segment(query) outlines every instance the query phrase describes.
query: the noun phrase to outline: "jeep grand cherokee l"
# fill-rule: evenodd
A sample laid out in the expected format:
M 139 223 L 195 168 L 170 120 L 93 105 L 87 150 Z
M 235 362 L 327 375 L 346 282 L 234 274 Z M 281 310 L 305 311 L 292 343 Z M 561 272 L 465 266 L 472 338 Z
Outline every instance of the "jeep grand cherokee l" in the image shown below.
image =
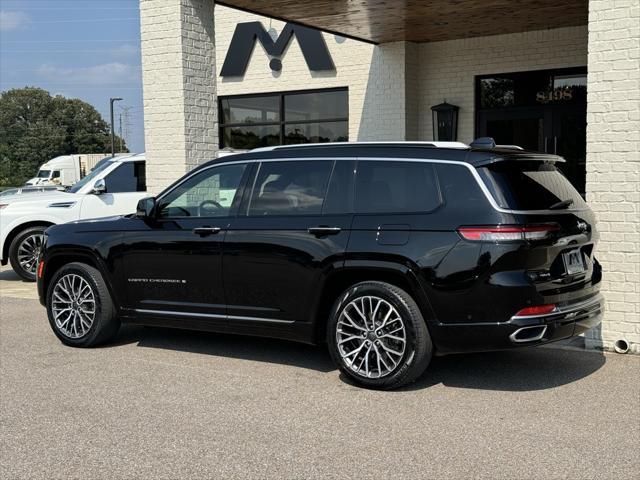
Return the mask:
M 54 332 L 64 344 L 84 348 L 110 340 L 122 322 L 282 338 L 311 343 L 325 342 L 336 365 L 357 384 L 373 388 L 394 388 L 414 381 L 426 368 L 433 354 L 490 350 L 543 344 L 577 335 L 599 323 L 604 309 L 600 294 L 601 268 L 593 255 L 597 237 L 593 212 L 557 168 L 562 158 L 505 148 L 475 148 L 460 144 L 362 144 L 354 143 L 266 148 L 204 164 L 180 179 L 155 198 L 141 199 L 136 214 L 53 226 L 47 230 L 38 269 L 38 291 Z

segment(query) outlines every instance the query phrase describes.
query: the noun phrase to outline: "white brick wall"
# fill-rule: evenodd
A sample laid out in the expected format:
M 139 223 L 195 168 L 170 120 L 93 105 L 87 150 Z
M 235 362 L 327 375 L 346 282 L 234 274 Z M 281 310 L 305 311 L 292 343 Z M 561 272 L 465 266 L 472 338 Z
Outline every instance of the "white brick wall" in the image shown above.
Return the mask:
M 156 193 L 190 169 L 202 162 L 214 158 L 217 147 L 217 110 L 215 98 L 215 58 L 213 2 L 209 0 L 140 0 L 142 64 L 145 117 L 145 137 L 147 165 L 147 185 L 150 192 Z
M 587 199 L 598 216 L 601 238 L 597 254 L 604 268 L 603 290 L 607 301 L 607 312 L 601 329 L 591 332 L 588 337 L 589 344 L 609 348 L 618 340 L 623 339 L 630 343 L 632 351 L 640 354 L 640 2 L 636 0 L 590 0 L 588 66 Z
M 419 137 L 424 140 L 433 140 L 431 106 L 441 103 L 445 100 L 460 107 L 459 118 L 458 141 L 469 142 L 474 139 L 475 113 L 475 76 L 479 75 L 582 66 L 587 65 L 587 26 L 580 26 L 567 28 L 463 39 L 443 42 L 419 44 Z
M 361 116 L 365 99 L 365 92 L 374 49 L 372 45 L 348 39 L 337 39 L 333 34 L 323 34 L 328 49 L 337 68 L 335 72 L 311 72 L 308 68 L 295 36 L 282 58 L 282 71 L 273 73 L 269 66 L 269 57 L 260 43 L 257 42 L 244 77 L 224 78 L 220 77 L 218 68 L 217 85 L 218 95 L 228 95 L 339 87 L 349 87 L 349 138 L 353 140 L 358 137 Z M 222 67 L 234 31 L 237 23 L 255 21 L 260 21 L 266 30 L 274 28 L 279 36 L 286 23 L 264 17 L 217 5 L 215 11 L 217 66 Z
M 407 97 L 407 69 L 415 74 L 415 62 L 408 62 L 408 55 L 415 54 L 415 50 L 409 42 L 396 42 L 378 46 L 374 48 L 366 84 L 358 134 L 354 139 L 362 141 L 389 140 L 406 140 L 408 136 L 407 127 L 410 117 L 416 117 L 415 104 L 410 103 L 414 100 Z M 414 128 L 412 134 L 418 134 Z
M 418 107 L 414 100 L 418 87 L 418 44 L 399 42 L 375 47 L 369 44 L 348 39 L 338 42 L 334 35 L 324 33 L 324 38 L 336 67 L 336 73 L 314 72 L 309 71 L 296 40 L 292 41 L 282 60 L 283 67 L 281 72 L 272 72 L 268 66 L 270 58 L 258 42 L 245 75 L 238 78 L 218 78 L 218 95 L 274 92 L 337 87 L 349 87 L 349 139 L 354 140 L 401 140 L 418 138 Z M 274 28 L 279 35 L 286 23 L 218 5 L 216 9 L 216 25 L 217 65 L 223 64 L 236 24 L 242 22 L 261 21 L 266 30 Z M 406 79 L 412 82 L 405 88 Z

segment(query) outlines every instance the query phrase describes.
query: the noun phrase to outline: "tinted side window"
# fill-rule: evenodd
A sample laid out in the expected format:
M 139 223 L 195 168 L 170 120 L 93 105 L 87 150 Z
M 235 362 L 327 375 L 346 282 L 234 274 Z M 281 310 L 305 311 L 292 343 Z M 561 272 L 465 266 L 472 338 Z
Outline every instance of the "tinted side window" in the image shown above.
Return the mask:
M 237 164 L 214 167 L 204 170 L 185 181 L 161 199 L 159 209 L 161 217 L 224 217 L 229 215 L 235 197 L 240 186 L 243 174 L 246 168 L 246 164 Z
M 485 196 L 471 172 L 465 166 L 448 164 L 438 164 L 436 167 L 442 195 L 446 204 L 447 208 L 452 208 L 467 209 L 471 206 L 484 205 L 487 201 Z
M 129 192 L 146 191 L 146 187 L 144 162 L 126 162 L 121 164 L 104 178 L 106 183 L 108 193 L 120 193 Z
M 136 185 L 137 191 L 146 191 L 146 167 L 145 162 L 141 161 L 139 162 L 134 162 L 134 174 L 136 178 Z
M 336 162 L 332 173 L 323 208 L 323 214 L 333 214 L 348 213 L 353 211 L 353 181 L 355 166 L 355 161 L 340 160 Z
M 357 164 L 355 206 L 356 213 L 403 213 L 432 211 L 440 205 L 441 201 L 434 164 L 425 162 L 385 161 L 362 161 Z
M 260 164 L 253 188 L 247 214 L 252 216 L 277 215 L 307 215 L 320 214 L 333 162 L 334 161 L 299 161 L 265 162 Z

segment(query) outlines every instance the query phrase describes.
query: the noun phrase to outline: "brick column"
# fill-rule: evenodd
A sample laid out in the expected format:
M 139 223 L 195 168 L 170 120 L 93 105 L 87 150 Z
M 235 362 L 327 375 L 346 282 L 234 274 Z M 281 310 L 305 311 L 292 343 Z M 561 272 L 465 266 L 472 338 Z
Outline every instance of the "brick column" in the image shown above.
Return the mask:
M 632 351 L 640 354 L 640 74 L 640 7 L 637 0 L 589 0 L 587 154 L 587 199 L 597 216 L 601 239 L 596 254 L 604 268 L 603 292 L 607 300 L 607 310 L 602 328 L 590 333 L 586 342 L 593 347 L 610 349 L 616 340 L 624 339 L 631 344 Z
M 217 113 L 215 63 L 214 0 L 140 0 L 141 36 L 145 122 L 145 144 L 147 164 L 147 183 L 149 192 L 156 193 L 194 167 L 206 161 L 214 158 L 217 147 Z
M 410 42 L 395 42 L 376 46 L 373 53 L 365 95 L 361 121 L 357 141 L 372 141 L 387 140 L 391 141 L 412 140 L 418 140 L 418 122 L 419 118 L 417 93 L 418 89 L 418 46 Z

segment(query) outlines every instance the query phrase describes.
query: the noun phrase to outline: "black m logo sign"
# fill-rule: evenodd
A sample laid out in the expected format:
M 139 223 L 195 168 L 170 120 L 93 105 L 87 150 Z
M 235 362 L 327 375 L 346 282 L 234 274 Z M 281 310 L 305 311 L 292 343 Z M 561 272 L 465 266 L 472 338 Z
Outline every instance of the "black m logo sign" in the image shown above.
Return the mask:
M 244 75 L 257 39 L 262 45 L 268 54 L 274 57 L 281 57 L 285 51 L 294 34 L 295 34 L 308 67 L 311 71 L 319 71 L 334 70 L 335 67 L 324 39 L 320 31 L 311 28 L 287 23 L 275 43 L 260 22 L 239 23 L 236 28 L 220 74 L 222 77 L 240 76 Z M 273 58 L 270 63 L 271 70 L 278 71 L 283 67 L 279 58 Z

